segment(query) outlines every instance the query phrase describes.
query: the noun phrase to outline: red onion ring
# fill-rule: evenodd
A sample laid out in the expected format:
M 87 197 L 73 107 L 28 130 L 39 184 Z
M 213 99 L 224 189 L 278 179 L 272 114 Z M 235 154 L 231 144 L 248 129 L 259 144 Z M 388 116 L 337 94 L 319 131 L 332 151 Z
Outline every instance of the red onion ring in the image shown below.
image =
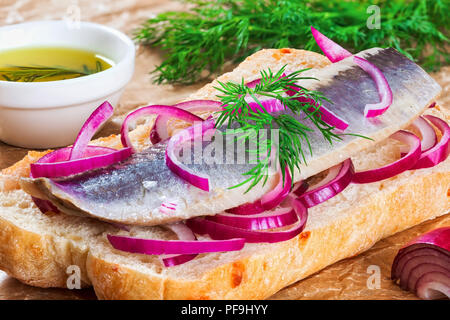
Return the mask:
M 285 110 L 285 106 L 278 99 L 272 98 L 263 97 L 259 98 L 258 99 L 259 102 L 254 101 L 252 97 L 247 97 L 245 100 L 247 101 L 249 109 L 256 113 L 256 112 L 263 113 L 267 112 L 268 113 L 273 113 Z
M 421 141 L 421 149 L 422 153 L 432 148 L 437 142 L 437 138 L 436 133 L 433 127 L 421 116 L 416 119 L 415 120 L 412 124 L 415 127 L 419 130 L 422 138 Z M 405 150 L 402 146 L 401 151 L 405 153 Z
M 123 160 L 131 155 L 131 150 L 124 149 L 118 150 L 103 147 L 87 146 L 90 140 L 96 132 L 113 114 L 113 108 L 106 100 L 92 113 L 83 125 L 72 147 L 63 148 L 49 153 L 38 160 L 37 162 L 30 165 L 30 177 L 34 178 L 45 177 L 52 178 L 71 175 L 109 165 Z M 58 212 L 60 211 L 49 201 L 32 197 L 34 202 L 43 214 L 49 211 Z
M 130 122 L 134 122 L 139 118 L 143 116 L 153 115 L 154 114 L 159 115 L 163 115 L 168 116 L 186 121 L 192 123 L 196 121 L 203 121 L 203 119 L 185 110 L 178 108 L 174 106 L 156 105 L 152 105 L 150 106 L 142 107 L 128 114 L 123 123 L 121 129 L 121 140 L 124 147 L 131 147 L 134 152 L 135 150 L 132 145 L 131 141 L 129 137 L 129 126 Z
M 45 213 L 50 212 L 58 213 L 60 212 L 50 201 L 41 199 L 34 197 L 32 197 L 32 200 L 41 212 L 45 214 Z
M 92 113 L 83 125 L 77 137 L 71 150 L 71 154 L 68 160 L 73 160 L 81 158 L 84 156 L 84 151 L 91 139 L 97 131 L 113 114 L 114 109 L 108 101 L 105 101 Z
M 260 79 L 257 79 L 247 83 L 246 86 L 251 89 L 253 89 L 258 85 L 261 83 L 262 78 L 258 78 Z M 286 76 L 286 73 L 284 73 L 280 76 L 279 80 L 280 79 Z
M 450 299 L 450 227 L 443 227 L 432 231 L 418 237 L 399 250 L 392 264 L 391 275 L 392 280 L 400 285 L 403 289 L 415 292 L 421 299 L 430 299 L 441 298 L 446 296 Z
M 358 172 L 354 174 L 352 182 L 357 183 L 369 183 L 383 180 L 397 175 L 413 167 L 417 162 L 420 157 L 421 153 L 420 148 L 421 148 L 420 139 L 412 133 L 402 130 L 400 130 L 389 137 L 404 143 L 408 144 L 410 148 L 409 152 L 403 157 L 396 161 L 388 165 L 379 168 L 366 171 Z
M 72 147 L 68 147 L 57 150 L 47 154 L 34 163 L 30 165 L 30 178 L 36 178 L 43 177 L 52 178 L 70 175 L 105 166 L 125 159 L 131 154 L 131 150 L 124 149 L 117 151 L 117 150 L 105 147 L 93 146 L 87 146 L 84 150 L 84 154 L 86 158 L 68 161 L 67 159 L 69 158 L 72 151 Z M 42 213 L 51 212 L 59 213 L 60 212 L 50 201 L 32 197 L 33 201 Z
M 179 255 L 215 252 L 236 251 L 241 250 L 245 243 L 245 239 L 230 239 L 217 241 L 213 240 L 200 241 L 196 240 L 189 241 L 179 240 L 168 240 L 146 239 L 124 236 L 120 236 L 108 234 L 107 237 L 110 243 L 115 249 L 131 253 L 136 253 L 150 255 L 175 254 Z
M 297 193 L 299 201 L 307 208 L 313 207 L 335 196 L 343 191 L 352 181 L 354 173 L 354 168 L 351 159 L 348 159 L 340 164 L 329 169 L 328 175 L 321 181 L 317 184 L 309 187 L 305 193 Z
M 230 226 L 250 230 L 263 230 L 284 227 L 292 224 L 298 221 L 297 213 L 292 208 L 282 208 L 284 209 L 279 209 L 272 212 L 268 211 L 262 213 L 250 215 L 229 214 L 225 213 L 217 214 L 213 216 L 209 216 L 205 218 L 211 221 Z
M 384 75 L 379 68 L 365 59 L 354 55 L 354 62 L 366 72 L 371 76 L 375 83 L 380 97 L 380 102 L 373 104 L 366 104 L 364 112 L 365 117 L 369 118 L 378 116 L 384 113 L 391 105 L 393 100 L 393 96 L 392 91 L 387 80 Z
M 329 60 L 333 63 L 337 62 L 345 58 L 352 56 L 351 53 L 340 46 L 311 26 L 311 31 L 314 38 L 316 42 L 322 51 Z
M 315 101 L 313 99 L 302 96 L 295 98 L 298 102 L 307 103 L 314 105 L 319 110 L 322 120 L 326 123 L 342 131 L 345 131 L 349 125 L 346 121 L 332 112 L 322 105 L 320 105 Z M 301 88 L 293 86 L 291 86 L 292 91 L 288 91 L 287 94 L 292 96 L 299 92 L 301 92 Z M 316 109 L 311 107 L 307 110 L 310 112 L 314 112 Z
M 202 136 L 209 130 L 213 130 L 215 126 L 215 123 L 213 119 L 209 119 L 183 130 L 171 137 L 167 145 L 166 152 L 166 164 L 171 171 L 186 181 L 200 189 L 209 192 L 209 177 L 194 172 L 177 159 L 175 154 L 176 146 L 185 142 L 197 138 L 199 134 Z
M 423 116 L 428 120 L 440 130 L 442 134 L 440 141 L 431 148 L 423 152 L 418 160 L 411 169 L 419 169 L 432 167 L 447 159 L 450 152 L 450 146 L 449 142 L 450 136 L 450 128 L 448 124 L 443 120 L 437 117 L 429 115 Z
M 307 182 L 303 180 L 298 182 L 294 185 L 294 186 L 291 192 L 291 194 L 300 195 L 306 192 L 307 189 L 308 191 L 309 186 Z
M 30 171 L 33 178 L 45 177 L 50 178 L 54 178 L 68 176 L 103 167 L 122 161 L 129 157 L 132 153 L 131 148 L 126 148 L 118 150 L 108 148 L 100 147 L 86 146 L 84 152 L 84 158 L 73 160 L 62 160 L 67 159 L 65 156 L 72 151 L 72 148 L 65 148 L 57 150 L 45 156 L 36 162 L 30 165 Z
M 306 224 L 307 218 L 307 210 L 298 200 L 294 199 L 292 205 L 299 219 L 300 220 L 286 230 L 280 231 L 256 231 L 244 229 L 226 225 L 202 218 L 193 218 L 186 221 L 187 226 L 197 234 L 208 234 L 213 239 L 221 239 L 244 238 L 247 243 L 260 243 L 264 242 L 268 243 L 272 243 L 284 241 L 291 239 L 301 233 Z
M 221 106 L 222 106 L 221 102 L 210 100 L 193 100 L 176 104 L 173 106 L 191 112 L 214 111 L 218 111 L 222 110 Z M 158 115 L 153 126 L 150 132 L 150 139 L 153 145 L 160 142 L 170 138 L 167 128 L 167 122 L 172 116 Z
M 271 210 L 280 204 L 287 196 L 289 194 L 292 182 L 292 179 L 288 168 L 286 166 L 285 171 L 285 177 L 284 179 L 280 168 L 278 173 L 279 179 L 277 184 L 274 188 L 259 199 L 252 203 L 246 203 L 242 205 L 226 210 L 226 212 L 239 215 L 252 215 L 261 213 L 268 210 Z

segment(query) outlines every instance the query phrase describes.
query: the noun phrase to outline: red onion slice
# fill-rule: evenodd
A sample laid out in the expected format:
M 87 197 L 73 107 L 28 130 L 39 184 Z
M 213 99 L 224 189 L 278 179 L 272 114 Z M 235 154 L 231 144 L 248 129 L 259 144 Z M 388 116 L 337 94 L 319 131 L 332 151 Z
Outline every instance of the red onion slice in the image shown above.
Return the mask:
M 365 59 L 355 56 L 353 61 L 371 76 L 375 83 L 380 97 L 380 102 L 373 104 L 366 104 L 364 112 L 365 117 L 369 118 L 378 116 L 384 113 L 391 105 L 393 100 L 393 96 L 392 91 L 387 80 L 384 75 L 379 68 Z
M 201 241 L 195 240 L 190 241 L 178 240 L 168 240 L 146 239 L 124 236 L 120 236 L 108 234 L 107 237 L 110 243 L 115 249 L 131 253 L 135 253 L 151 255 L 174 254 L 194 254 L 216 252 L 237 251 L 242 249 L 245 243 L 245 239 L 230 239 L 218 241 L 212 240 Z
M 307 182 L 303 180 L 298 182 L 294 185 L 294 186 L 291 192 L 291 194 L 300 195 L 306 192 L 307 189 L 308 191 L 309 186 Z
M 327 37 L 311 26 L 311 31 L 314 38 L 316 42 L 322 51 L 329 60 L 333 63 L 337 62 L 345 58 L 352 56 L 352 54 Z
M 415 292 L 421 299 L 431 299 L 447 297 L 450 298 L 450 227 L 443 227 L 432 231 L 418 237 L 399 250 L 392 264 L 391 275 L 392 280 L 400 285 L 403 289 Z
M 450 136 L 450 128 L 448 124 L 443 120 L 437 117 L 429 115 L 423 116 L 428 120 L 440 130 L 442 135 L 440 141 L 431 148 L 421 154 L 418 160 L 412 168 L 413 169 L 419 169 L 432 167 L 438 164 L 447 159 L 450 152 L 450 146 L 449 142 Z
M 187 220 L 186 225 L 198 234 L 208 234 L 213 239 L 221 239 L 244 238 L 247 243 L 274 243 L 289 240 L 301 233 L 306 224 L 307 218 L 307 210 L 298 200 L 294 199 L 292 205 L 298 217 L 299 221 L 286 230 L 280 231 L 256 231 L 244 229 L 226 225 L 202 218 L 194 218 Z
M 202 137 L 208 130 L 213 130 L 215 126 L 215 123 L 213 119 L 209 119 L 202 122 L 202 123 L 194 125 L 182 131 L 171 137 L 167 145 L 166 152 L 166 164 L 171 171 L 192 185 L 202 190 L 209 192 L 209 177 L 192 171 L 188 167 L 178 160 L 175 154 L 176 146 L 184 142 Z
M 296 212 L 290 208 L 282 208 L 284 209 L 279 209 L 272 212 L 268 211 L 259 214 L 247 215 L 229 214 L 225 213 L 217 214 L 213 216 L 207 217 L 205 219 L 226 225 L 242 229 L 251 230 L 263 230 L 283 227 L 294 224 L 298 219 Z
M 187 111 L 173 106 L 157 105 L 153 105 L 140 108 L 128 114 L 123 123 L 121 129 L 121 140 L 124 147 L 131 147 L 133 151 L 135 151 L 130 140 L 128 132 L 130 123 L 135 121 L 139 118 L 143 116 L 154 115 L 163 115 L 168 116 L 186 121 L 192 123 L 196 121 L 203 121 L 203 119 Z
M 179 240 L 192 241 L 197 240 L 197 239 L 193 232 L 182 222 L 175 223 L 166 225 L 166 227 L 176 234 Z M 178 265 L 183 264 L 194 259 L 198 254 L 186 254 L 178 255 L 174 255 L 163 255 L 160 257 L 163 263 L 167 267 L 169 267 Z
M 252 215 L 264 212 L 264 211 L 271 210 L 280 204 L 289 194 L 292 182 L 292 179 L 288 168 L 286 166 L 285 171 L 285 175 L 284 180 L 282 175 L 281 168 L 278 172 L 279 179 L 277 185 L 270 191 L 259 199 L 252 203 L 246 203 L 237 207 L 226 210 L 226 212 L 234 214 L 243 215 Z
M 226 212 L 238 215 L 252 215 L 261 213 L 265 211 L 267 211 L 262 207 L 260 199 L 252 203 L 247 203 L 240 205 L 240 206 L 229 209 L 226 210 Z
M 271 210 L 277 206 L 286 198 L 290 191 L 292 183 L 291 175 L 287 166 L 286 165 L 285 170 L 284 178 L 280 169 L 279 173 L 278 171 L 279 181 L 275 187 L 275 188 L 270 191 L 264 195 L 261 199 L 261 203 L 262 207 L 266 210 Z
M 347 159 L 342 163 L 329 169 L 328 175 L 321 181 L 319 183 L 308 188 L 305 193 L 299 194 L 298 200 L 307 208 L 313 207 L 335 196 L 344 190 L 352 181 L 354 174 L 354 168 L 351 159 Z
M 50 201 L 41 199 L 34 197 L 32 197 L 32 199 L 35 204 L 41 212 L 45 214 L 45 213 L 50 212 L 58 213 L 60 212 Z
M 249 97 L 248 96 L 245 100 L 247 101 L 249 109 L 256 113 L 257 112 L 261 113 L 265 113 L 266 111 L 269 113 L 273 113 L 285 110 L 285 106 L 278 99 L 265 97 L 257 97 L 259 102 L 256 102 L 253 98 Z
M 105 148 L 99 149 L 86 148 L 86 150 L 91 150 L 95 154 L 91 156 L 86 155 L 84 158 L 80 159 L 64 161 L 57 161 L 47 162 L 40 160 L 37 162 L 30 165 L 30 170 L 33 177 L 36 178 L 42 177 L 53 178 L 68 176 L 103 167 L 122 161 L 129 157 L 132 153 L 131 148 L 126 148 L 118 150 L 111 149 L 105 153 Z M 103 152 L 99 155 L 98 155 L 97 151 Z M 64 149 L 62 149 L 55 151 L 57 152 Z
M 413 167 L 417 162 L 421 154 L 421 149 L 420 139 L 412 133 L 402 130 L 400 130 L 389 137 L 409 145 L 410 149 L 406 155 L 398 160 L 388 165 L 375 169 L 354 173 L 352 182 L 356 183 L 369 183 L 383 180 L 397 175 Z
M 222 106 L 221 102 L 210 100 L 192 100 L 176 104 L 173 106 L 191 112 L 214 111 L 218 111 L 222 110 L 221 106 Z M 150 139 L 153 145 L 160 142 L 170 138 L 167 128 L 167 121 L 173 117 L 164 115 L 159 115 L 156 119 L 153 127 L 150 132 Z
M 324 122 L 342 131 L 345 131 L 349 125 L 345 120 L 335 114 L 322 105 L 320 105 L 312 99 L 304 96 L 299 96 L 301 97 L 294 98 L 298 101 L 304 103 L 308 103 L 318 107 L 319 113 L 320 111 L 321 118 Z M 292 96 L 299 92 L 301 92 L 301 88 L 293 86 L 291 86 L 292 91 L 288 91 L 287 94 Z M 314 112 L 315 108 L 312 107 L 307 110 L 310 112 Z
M 83 125 L 77 137 L 71 150 L 70 156 L 67 160 L 72 160 L 81 158 L 84 156 L 84 152 L 87 146 L 91 139 L 97 131 L 113 114 L 113 108 L 109 102 L 106 101 L 98 107 L 89 117 Z
M 414 121 L 412 125 L 417 128 L 420 132 L 422 138 L 421 141 L 421 151 L 424 152 L 432 148 L 436 144 L 437 140 L 437 138 L 436 133 L 433 127 L 421 116 Z M 403 153 L 407 153 L 406 149 L 402 145 L 401 152 Z
M 69 175 L 82 172 L 86 169 L 90 168 L 91 169 L 108 165 L 108 162 L 126 159 L 128 151 L 117 150 L 105 147 L 93 146 L 87 146 L 84 150 L 84 156 L 89 158 L 84 162 L 85 159 L 69 161 L 68 160 L 72 151 L 72 147 L 68 147 L 53 151 L 47 154 L 34 163 L 30 165 L 30 177 L 34 178 L 45 177 L 53 177 Z M 45 213 L 51 211 L 59 214 L 59 210 L 49 201 L 32 197 L 32 199 L 41 212 Z M 88 159 L 93 157 L 96 159 L 93 162 Z
M 450 278 L 447 274 L 440 272 L 432 272 L 424 275 L 419 278 L 416 284 L 416 293 L 418 297 L 428 300 L 441 299 L 446 297 L 450 299 Z

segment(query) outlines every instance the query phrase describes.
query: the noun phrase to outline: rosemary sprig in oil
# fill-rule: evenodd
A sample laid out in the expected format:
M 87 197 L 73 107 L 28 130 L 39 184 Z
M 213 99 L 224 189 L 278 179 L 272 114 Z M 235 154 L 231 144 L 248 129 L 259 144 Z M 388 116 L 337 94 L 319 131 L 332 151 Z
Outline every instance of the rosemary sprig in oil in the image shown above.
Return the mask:
M 0 69 L 0 79 L 3 79 L 7 81 L 20 82 L 26 82 L 45 81 L 55 77 L 67 76 L 69 78 L 74 78 L 88 75 L 103 71 L 103 67 L 100 61 L 96 61 L 96 65 L 95 69 L 90 69 L 87 65 L 83 65 L 80 70 L 75 70 L 57 66 L 53 67 L 39 66 L 23 66 L 11 65 L 4 69 Z

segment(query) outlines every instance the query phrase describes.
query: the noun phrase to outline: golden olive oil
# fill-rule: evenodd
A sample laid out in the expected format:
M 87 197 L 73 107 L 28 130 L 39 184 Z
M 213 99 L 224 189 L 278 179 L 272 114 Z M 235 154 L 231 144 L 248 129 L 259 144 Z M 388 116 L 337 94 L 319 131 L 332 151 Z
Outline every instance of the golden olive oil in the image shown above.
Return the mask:
M 94 52 L 72 48 L 58 47 L 30 47 L 26 48 L 22 48 L 0 51 L 0 80 L 6 81 L 25 82 L 40 82 L 53 81 L 76 78 L 96 73 L 110 68 L 114 63 L 109 59 Z

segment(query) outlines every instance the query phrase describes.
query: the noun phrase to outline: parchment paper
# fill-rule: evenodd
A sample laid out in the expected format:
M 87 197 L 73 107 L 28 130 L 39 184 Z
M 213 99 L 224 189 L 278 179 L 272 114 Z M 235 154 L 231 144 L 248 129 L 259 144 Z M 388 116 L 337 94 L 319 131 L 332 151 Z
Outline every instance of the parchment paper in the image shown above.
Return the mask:
M 420 234 L 444 225 L 450 225 L 450 214 L 446 216 L 430 221 L 380 241 L 368 251 L 355 257 L 343 260 L 321 271 L 278 292 L 271 299 L 417 299 L 414 295 L 400 289 L 390 281 L 390 267 L 397 251 L 407 241 Z M 118 29 L 130 35 L 141 22 L 157 13 L 169 10 L 182 9 L 185 4 L 164 0 L 0 0 L 0 26 L 34 20 L 65 19 L 76 22 L 79 17 L 83 21 L 91 21 L 104 24 Z M 134 77 L 127 87 L 115 112 L 116 118 L 107 125 L 97 136 L 105 136 L 119 131 L 121 115 L 135 108 L 149 103 L 170 104 L 178 102 L 205 84 L 201 83 L 189 86 L 154 85 L 148 72 L 161 61 L 161 53 L 156 50 L 138 47 Z M 95 299 L 95 294 L 92 289 L 76 290 L 35 288 L 23 284 L 0 271 L 0 299 Z M 0 142 L 0 169 L 11 165 L 22 158 L 29 150 L 13 147 Z M 446 67 L 432 76 L 443 86 L 443 91 L 439 104 L 448 106 L 450 101 L 450 67 Z M 374 275 L 380 272 L 380 282 L 374 281 Z

